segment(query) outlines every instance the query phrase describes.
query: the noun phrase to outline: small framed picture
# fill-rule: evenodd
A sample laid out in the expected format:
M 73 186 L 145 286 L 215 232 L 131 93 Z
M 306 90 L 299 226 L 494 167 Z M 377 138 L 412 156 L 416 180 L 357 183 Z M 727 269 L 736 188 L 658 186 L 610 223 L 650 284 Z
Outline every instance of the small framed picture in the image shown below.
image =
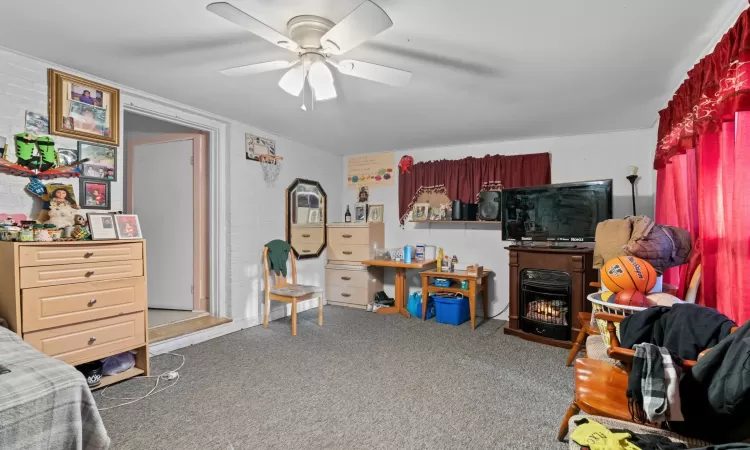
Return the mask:
M 79 195 L 81 198 L 80 202 L 82 207 L 86 209 L 98 209 L 109 210 L 111 207 L 110 199 L 111 191 L 109 181 L 102 181 L 85 179 L 81 178 Z
M 89 160 L 81 164 L 82 177 L 93 179 L 116 181 L 117 165 L 117 148 L 83 142 L 78 142 L 78 155 L 81 160 L 86 159 Z
M 57 148 L 58 158 L 58 166 L 63 167 L 72 166 L 78 161 L 79 157 L 78 156 L 79 152 L 77 149 Z
M 88 213 L 87 215 L 90 231 L 92 236 L 92 240 L 113 240 L 118 239 L 113 215 L 109 213 Z
M 137 215 L 116 214 L 114 216 L 118 239 L 141 239 L 142 235 Z
M 412 221 L 424 221 L 428 220 L 428 216 L 430 208 L 430 203 L 414 203 L 412 210 Z
M 355 223 L 363 223 L 367 221 L 367 203 L 356 203 L 355 206 L 354 220 L 352 221 Z
M 383 222 L 383 218 L 384 206 L 383 204 L 369 204 L 367 210 L 368 208 L 368 213 L 367 222 L 371 222 L 378 223 Z

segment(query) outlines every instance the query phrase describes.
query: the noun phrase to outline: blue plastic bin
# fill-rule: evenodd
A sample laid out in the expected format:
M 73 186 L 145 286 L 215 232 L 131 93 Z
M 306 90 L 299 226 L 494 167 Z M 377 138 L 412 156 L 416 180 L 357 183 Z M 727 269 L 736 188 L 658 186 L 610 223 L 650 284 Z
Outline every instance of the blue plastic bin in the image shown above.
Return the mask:
M 436 312 L 436 321 L 439 323 L 450 324 L 456 326 L 460 325 L 470 319 L 470 310 L 469 301 L 467 297 L 462 298 L 448 297 L 437 294 L 431 296 L 435 304 Z

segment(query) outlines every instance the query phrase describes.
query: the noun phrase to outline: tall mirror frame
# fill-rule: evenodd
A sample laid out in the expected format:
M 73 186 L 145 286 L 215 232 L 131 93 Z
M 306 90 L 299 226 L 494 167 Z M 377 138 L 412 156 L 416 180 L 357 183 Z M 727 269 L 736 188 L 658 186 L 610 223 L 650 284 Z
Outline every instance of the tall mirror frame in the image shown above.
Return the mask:
M 290 244 L 295 255 L 299 259 L 318 258 L 327 246 L 327 239 L 325 225 L 327 221 L 327 195 L 318 181 L 296 178 L 286 190 L 286 241 Z

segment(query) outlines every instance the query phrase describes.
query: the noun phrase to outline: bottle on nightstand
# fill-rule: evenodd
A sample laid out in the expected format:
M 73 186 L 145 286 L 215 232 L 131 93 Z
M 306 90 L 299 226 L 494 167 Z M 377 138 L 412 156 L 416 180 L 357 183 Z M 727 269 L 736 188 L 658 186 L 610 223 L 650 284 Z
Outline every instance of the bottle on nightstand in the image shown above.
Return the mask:
M 350 210 L 348 204 L 347 207 L 345 214 L 344 221 L 346 223 L 351 223 L 352 219 L 351 220 L 351 215 Z

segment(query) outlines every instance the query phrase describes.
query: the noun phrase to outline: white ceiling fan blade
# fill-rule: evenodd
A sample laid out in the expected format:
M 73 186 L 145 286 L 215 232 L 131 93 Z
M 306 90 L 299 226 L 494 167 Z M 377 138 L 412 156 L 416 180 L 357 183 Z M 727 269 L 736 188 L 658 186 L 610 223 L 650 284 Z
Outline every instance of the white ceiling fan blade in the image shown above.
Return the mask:
M 249 15 L 230 4 L 226 2 L 217 2 L 209 4 L 206 8 L 209 11 L 244 28 L 262 38 L 280 47 L 294 51 L 298 49 L 298 45 L 288 37 L 280 33 Z
M 278 84 L 286 92 L 294 96 L 299 96 L 302 90 L 304 83 L 303 65 L 300 65 L 292 68 L 283 75 Z
M 397 87 L 403 86 L 409 83 L 412 74 L 410 72 L 384 66 L 356 60 L 344 60 L 335 65 L 342 74 L 361 78 Z
M 220 73 L 229 76 L 243 76 L 257 74 L 265 72 L 287 68 L 291 67 L 300 61 L 292 61 L 276 60 L 278 61 L 273 61 L 248 65 L 221 70 Z
M 371 1 L 366 0 L 325 34 L 321 39 L 321 45 L 326 52 L 338 55 L 342 54 L 391 27 L 393 23 L 389 17 L 381 8 Z
M 330 70 L 323 61 L 316 61 L 310 67 L 308 75 L 308 82 L 312 87 L 317 101 L 322 101 L 334 98 L 336 98 L 337 95 L 332 74 Z

